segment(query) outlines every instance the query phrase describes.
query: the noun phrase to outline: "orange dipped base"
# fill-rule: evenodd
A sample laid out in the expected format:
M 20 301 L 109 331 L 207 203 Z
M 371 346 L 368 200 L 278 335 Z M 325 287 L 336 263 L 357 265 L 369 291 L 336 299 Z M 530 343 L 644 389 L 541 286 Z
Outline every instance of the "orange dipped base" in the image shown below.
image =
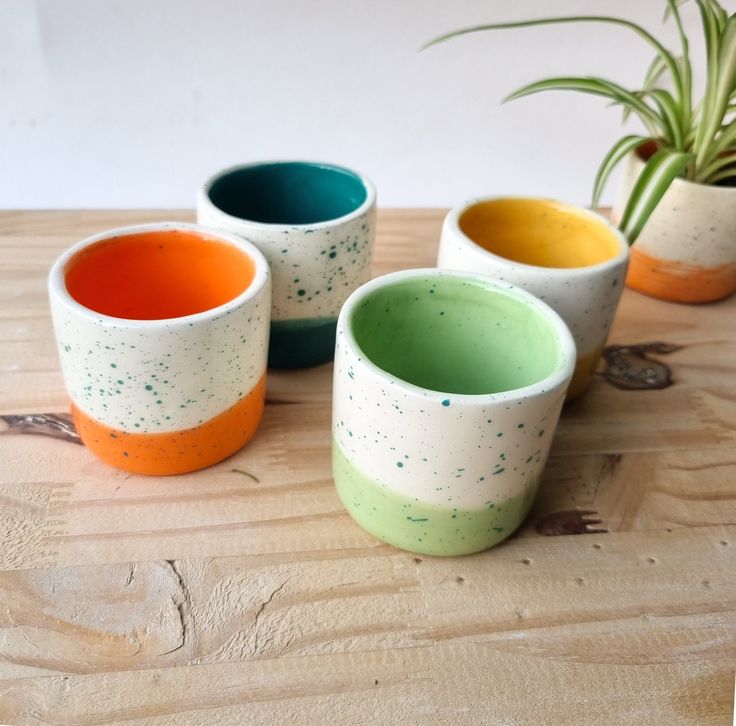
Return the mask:
M 243 398 L 224 412 L 194 428 L 162 433 L 129 433 L 109 427 L 89 417 L 72 403 L 73 420 L 84 444 L 99 458 L 110 465 L 131 473 L 150 475 L 171 475 L 187 473 L 215 464 L 235 453 L 253 437 L 261 420 L 265 402 L 266 378 L 265 373 L 254 388 Z
M 736 291 L 736 262 L 713 267 L 701 267 L 676 261 L 657 258 L 649 255 L 633 246 L 626 281 L 627 286 L 639 292 L 663 300 L 686 303 L 704 303 L 717 301 L 730 295 Z

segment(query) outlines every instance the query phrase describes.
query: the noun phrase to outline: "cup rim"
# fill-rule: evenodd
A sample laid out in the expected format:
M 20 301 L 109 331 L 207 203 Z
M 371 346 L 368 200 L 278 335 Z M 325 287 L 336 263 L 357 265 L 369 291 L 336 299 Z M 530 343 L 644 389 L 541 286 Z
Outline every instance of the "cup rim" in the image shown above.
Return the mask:
M 362 174 L 350 168 L 327 162 L 305 159 L 281 159 L 256 161 L 233 165 L 222 169 L 209 176 L 200 188 L 198 196 L 198 206 L 205 207 L 211 212 L 236 224 L 253 228 L 263 228 L 278 232 L 284 230 L 311 230 L 327 228 L 349 221 L 360 216 L 376 204 L 376 189 L 372 182 Z M 233 215 L 223 210 L 213 202 L 210 196 L 210 192 L 214 184 L 229 175 L 238 171 L 249 168 L 281 165 L 286 164 L 301 164 L 345 172 L 352 175 L 360 181 L 366 192 L 366 198 L 357 208 L 341 216 L 308 224 L 289 224 L 269 222 L 262 222 Z
M 180 222 L 155 222 L 114 228 L 86 238 L 73 245 L 60 255 L 52 265 L 48 279 L 49 296 L 74 313 L 91 321 L 119 328 L 141 329 L 182 327 L 211 320 L 229 313 L 259 295 L 270 279 L 270 271 L 265 258 L 255 245 L 239 236 L 202 225 Z M 100 242 L 154 231 L 184 231 L 215 239 L 237 248 L 249 257 L 254 264 L 255 271 L 253 279 L 246 289 L 234 298 L 218 306 L 196 313 L 179 317 L 144 320 L 117 317 L 98 312 L 77 301 L 68 291 L 65 280 L 65 273 L 68 263 L 80 252 Z
M 406 393 L 441 402 L 449 397 L 461 404 L 485 404 L 513 401 L 541 396 L 569 381 L 572 376 L 576 360 L 576 346 L 568 327 L 556 311 L 540 299 L 516 285 L 482 274 L 437 268 L 419 268 L 398 271 L 374 278 L 357 289 L 348 297 L 340 312 L 338 320 L 338 342 L 341 334 L 354 355 L 376 376 L 386 381 L 392 386 Z M 371 360 L 355 339 L 351 324 L 357 305 L 377 290 L 403 280 L 426 276 L 439 278 L 450 277 L 477 282 L 492 291 L 508 295 L 533 308 L 546 317 L 556 334 L 563 363 L 543 379 L 523 387 L 494 393 L 464 394 L 437 391 L 413 384 L 386 371 Z
M 528 271 L 539 272 L 556 277 L 567 277 L 602 272 L 617 267 L 629 258 L 630 246 L 623 234 L 610 220 L 593 210 L 549 197 L 542 197 L 519 195 L 496 195 L 484 197 L 473 198 L 455 206 L 447 214 L 444 222 L 445 228 L 452 232 L 461 243 L 507 267 L 519 268 Z M 460 227 L 459 220 L 463 213 L 472 207 L 481 203 L 511 200 L 530 202 L 544 202 L 562 206 L 581 216 L 603 225 L 612 235 L 618 244 L 618 254 L 606 260 L 592 265 L 560 268 L 532 265 L 504 257 L 488 250 L 469 237 Z

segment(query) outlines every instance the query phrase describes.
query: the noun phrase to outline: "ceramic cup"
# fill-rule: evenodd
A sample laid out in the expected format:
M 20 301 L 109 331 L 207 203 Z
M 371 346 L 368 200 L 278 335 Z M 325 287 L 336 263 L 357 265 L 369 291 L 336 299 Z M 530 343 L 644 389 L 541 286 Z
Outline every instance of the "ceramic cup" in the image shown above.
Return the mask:
M 433 555 L 460 555 L 489 548 L 510 535 L 522 522 L 533 500 L 551 444 L 575 360 L 575 346 L 566 325 L 550 307 L 518 287 L 469 273 L 429 269 L 403 271 L 372 280 L 351 295 L 342 309 L 338 322 L 333 394 L 333 472 L 338 494 L 350 514 L 361 526 L 379 538 L 402 549 Z
M 66 387 L 72 401 L 73 418 L 84 444 L 103 461 L 129 472 L 156 475 L 180 474 L 211 465 L 233 454 L 253 436 L 263 415 L 270 307 L 270 275 L 265 258 L 253 245 L 233 236 L 178 222 L 127 227 L 106 232 L 77 243 L 57 260 L 50 273 L 49 290 L 52 315 Z
M 293 161 L 241 165 L 222 171 L 208 180 L 199 191 L 197 208 L 199 223 L 240 235 L 254 243 L 268 260 L 273 275 L 273 291 L 269 367 L 298 368 L 329 362 L 334 356 L 336 320 L 341 306 L 350 293 L 369 278 L 374 236 L 376 196 L 373 185 L 353 171 L 329 164 Z
M 570 400 L 582 394 L 590 383 L 605 344 L 621 296 L 629 255 L 629 246 L 621 233 L 600 215 L 585 209 L 551 200 L 534 198 L 490 198 L 471 202 L 454 208 L 445 218 L 440 241 L 438 264 L 440 268 L 474 271 L 521 286 L 546 302 L 557 311 L 570 328 L 577 347 L 577 363 L 568 394 Z

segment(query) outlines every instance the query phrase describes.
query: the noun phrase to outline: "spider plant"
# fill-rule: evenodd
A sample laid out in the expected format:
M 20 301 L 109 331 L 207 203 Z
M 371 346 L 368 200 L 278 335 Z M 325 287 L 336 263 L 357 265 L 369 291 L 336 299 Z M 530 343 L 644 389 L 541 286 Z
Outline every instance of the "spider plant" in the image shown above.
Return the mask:
M 619 139 L 603 158 L 593 184 L 592 205 L 597 205 L 609 175 L 622 159 L 648 142 L 655 150 L 648 159 L 631 193 L 619 224 L 630 244 L 634 242 L 657 205 L 673 181 L 679 177 L 701 184 L 728 184 L 736 180 L 736 14 L 729 15 L 717 0 L 697 0 L 706 45 L 706 84 L 703 96 L 697 103 L 693 103 L 692 70 L 688 38 L 683 25 L 679 7 L 685 0 L 666 0 L 665 18 L 672 18 L 676 26 L 680 48 L 678 53 L 671 52 L 652 34 L 636 23 L 616 17 L 594 15 L 555 17 L 475 26 L 448 33 L 429 42 L 425 48 L 462 35 L 484 31 L 570 23 L 600 23 L 618 26 L 635 34 L 654 49 L 656 55 L 645 73 L 641 88 L 630 90 L 610 80 L 598 77 L 552 77 L 532 83 L 511 93 L 503 100 L 511 100 L 548 90 L 571 90 L 603 97 L 624 108 L 624 120 L 632 114 L 640 119 L 648 135 L 632 134 Z M 668 88 L 658 85 L 668 76 Z

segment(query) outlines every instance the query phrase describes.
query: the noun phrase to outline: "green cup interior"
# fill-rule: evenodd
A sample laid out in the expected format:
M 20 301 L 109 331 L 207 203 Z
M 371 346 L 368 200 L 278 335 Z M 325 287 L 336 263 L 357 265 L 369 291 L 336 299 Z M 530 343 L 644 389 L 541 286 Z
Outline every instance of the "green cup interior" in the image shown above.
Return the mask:
M 360 177 L 347 169 L 329 165 L 304 162 L 284 162 L 251 165 L 237 168 L 222 174 L 211 185 L 208 193 L 211 203 L 226 213 L 244 220 L 269 224 L 294 225 L 316 224 L 343 217 L 358 209 L 367 200 L 368 192 Z
M 482 281 L 454 276 L 434 276 L 406 278 L 375 289 L 358 303 L 349 322 L 354 339 L 365 355 L 376 367 L 408 383 L 434 391 L 461 394 L 489 394 L 518 389 L 542 381 L 564 365 L 563 352 L 552 320 L 536 307 L 515 294 L 484 285 Z

